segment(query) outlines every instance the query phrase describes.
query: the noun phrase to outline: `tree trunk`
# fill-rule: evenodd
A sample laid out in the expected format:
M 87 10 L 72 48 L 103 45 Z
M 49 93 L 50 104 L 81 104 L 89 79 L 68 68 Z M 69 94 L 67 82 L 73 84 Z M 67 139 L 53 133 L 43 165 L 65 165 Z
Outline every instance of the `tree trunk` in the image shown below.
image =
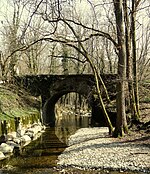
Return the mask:
M 109 132 L 110 134 L 113 133 L 113 127 L 107 112 L 102 98 L 101 93 L 99 82 L 100 78 L 102 80 L 100 76 L 98 74 L 95 67 L 92 62 L 90 58 L 87 56 L 86 57 L 88 61 L 89 62 L 94 74 L 96 83 L 96 88 L 98 95 L 98 99 L 99 97 L 100 104 L 102 108 L 102 111 L 104 115 L 106 122 L 109 128 Z
M 113 132 L 113 127 L 108 115 L 106 109 L 102 98 L 101 93 L 99 82 L 99 80 L 103 80 L 100 78 L 102 77 L 98 76 L 98 73 L 95 66 L 89 56 L 82 43 L 76 33 L 71 25 L 64 20 L 64 23 L 66 23 L 73 33 L 78 40 L 78 43 L 83 51 L 80 50 L 79 47 L 74 47 L 75 49 L 81 53 L 82 53 L 82 54 L 86 59 L 89 63 L 94 75 L 96 84 L 96 88 L 98 95 L 100 104 L 102 108 L 103 113 L 106 121 L 109 128 L 110 133 Z M 103 83 L 102 82 L 104 81 L 101 81 L 102 86 L 103 85 L 105 84 Z M 105 91 L 106 92 L 106 96 L 107 96 L 107 92 Z
M 116 21 L 117 34 L 118 44 L 118 79 L 119 77 L 117 84 L 117 121 L 114 133 L 114 137 L 123 136 L 125 132 L 126 134 L 128 131 L 126 118 L 125 107 L 125 86 L 126 70 L 126 66 L 125 59 L 126 61 L 125 50 L 125 39 L 123 27 L 123 17 L 122 4 L 123 4 L 122 0 L 114 0 L 114 9 Z
M 125 25 L 125 31 L 126 47 L 126 58 L 127 62 L 126 66 L 126 70 L 127 74 L 126 72 L 128 82 L 129 98 L 129 107 L 131 108 L 128 108 L 131 113 L 132 117 L 133 120 L 137 120 L 138 116 L 138 114 L 136 106 L 134 90 L 133 85 L 133 80 L 132 73 L 133 75 L 132 66 L 131 50 L 131 46 L 130 31 L 130 27 L 128 14 L 127 1 L 128 0 L 124 0 L 124 4 L 123 2 L 124 7 L 124 11 Z
M 135 27 L 136 11 L 136 9 L 135 0 L 132 0 L 132 6 L 131 21 L 131 32 L 132 44 L 132 48 L 133 64 L 133 77 L 134 83 L 133 83 L 135 98 L 136 111 L 137 111 L 134 119 L 137 120 L 139 120 L 139 101 L 138 88 L 138 84 L 137 69 L 137 62 L 136 58 L 137 60 L 136 49 L 136 37 L 135 33 L 136 35 L 135 30 L 136 30 Z

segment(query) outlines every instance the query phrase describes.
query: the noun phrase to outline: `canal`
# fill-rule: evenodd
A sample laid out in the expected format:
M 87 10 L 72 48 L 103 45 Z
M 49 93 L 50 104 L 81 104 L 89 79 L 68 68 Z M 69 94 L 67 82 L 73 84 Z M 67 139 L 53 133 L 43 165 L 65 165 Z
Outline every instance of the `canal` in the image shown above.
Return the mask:
M 6 160 L 1 162 L 1 166 L 0 173 L 7 174 L 24 174 L 22 173 L 31 174 L 35 173 L 39 174 L 60 173 L 62 169 L 57 169 L 57 159 L 58 155 L 60 155 L 67 146 L 67 141 L 70 135 L 74 134 L 79 128 L 89 127 L 89 117 L 79 117 L 73 113 L 64 116 L 56 120 L 56 124 L 55 127 L 47 127 L 45 131 L 42 134 L 37 140 L 31 142 L 31 143 L 20 150 L 19 154 L 16 155 Z
M 89 127 L 89 117 L 85 116 L 81 117 L 76 115 L 73 112 L 72 114 L 68 114 L 58 119 L 57 119 L 55 127 L 47 127 L 46 129 L 39 138 L 29 144 L 20 150 L 20 153 L 13 156 L 6 160 L 1 162 L 0 174 L 61 174 L 59 173 L 68 174 L 100 174 L 104 174 L 108 173 L 113 174 L 118 174 L 121 172 L 115 171 L 110 171 L 106 170 L 101 171 L 87 170 L 82 170 L 74 168 L 61 168 L 57 165 L 57 161 L 58 155 L 60 155 L 64 150 L 67 146 L 67 142 L 70 135 L 74 134 L 78 129 L 83 128 Z M 122 172 L 125 174 L 136 174 L 133 172 L 128 172 Z

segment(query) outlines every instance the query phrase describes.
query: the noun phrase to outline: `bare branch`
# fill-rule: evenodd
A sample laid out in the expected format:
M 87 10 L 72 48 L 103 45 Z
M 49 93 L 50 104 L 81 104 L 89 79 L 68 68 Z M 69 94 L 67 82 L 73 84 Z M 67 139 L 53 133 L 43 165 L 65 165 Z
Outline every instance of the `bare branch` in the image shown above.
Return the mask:
M 86 62 L 88 61 L 86 60 L 83 61 L 78 59 L 78 58 L 71 56 L 67 56 L 66 58 L 75 60 L 80 62 L 84 64 Z M 63 58 L 63 56 L 59 56 L 49 55 L 47 56 L 50 57 L 52 56 L 56 58 Z
M 64 23 L 68 22 L 67 23 L 69 22 L 74 24 L 78 26 L 80 26 L 86 29 L 96 32 L 96 34 L 92 34 L 88 37 L 90 38 L 94 36 L 99 36 L 104 37 L 111 41 L 114 45 L 117 49 L 118 48 L 118 44 L 117 43 L 110 35 L 110 34 L 107 33 L 93 28 L 91 27 L 89 27 L 85 25 L 80 22 L 76 22 L 76 21 L 69 19 L 65 19 L 59 18 L 52 20 L 47 19 L 49 18 L 42 18 L 46 21 L 51 22 L 56 22 L 63 21 Z M 85 41 L 89 39 L 87 38 L 86 38 Z

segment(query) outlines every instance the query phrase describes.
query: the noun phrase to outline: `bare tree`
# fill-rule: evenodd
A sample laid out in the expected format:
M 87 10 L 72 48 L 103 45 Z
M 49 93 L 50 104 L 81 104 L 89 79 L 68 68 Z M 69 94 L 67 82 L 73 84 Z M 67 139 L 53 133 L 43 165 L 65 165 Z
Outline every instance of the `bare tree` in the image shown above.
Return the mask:
M 150 22 L 148 22 L 146 26 L 142 25 L 142 39 L 139 41 L 137 49 L 138 49 L 138 53 L 137 58 L 138 56 L 138 63 L 139 61 L 138 65 L 139 79 L 140 81 L 145 80 L 150 78 L 149 74 L 150 60 L 149 56 L 150 54 L 150 50 L 149 52 L 150 48 Z
M 114 136 L 123 136 L 123 134 L 128 132 L 126 117 L 125 108 L 125 89 L 126 71 L 126 63 L 125 44 L 124 30 L 123 10 L 123 1 L 121 0 L 115 0 L 113 1 L 114 5 L 114 8 L 116 20 L 117 35 L 118 41 L 118 73 L 117 92 L 117 122 L 116 127 L 114 132 Z
M 36 74 L 40 73 L 40 65 L 42 62 L 42 56 L 44 57 L 43 51 L 44 52 L 46 52 L 47 47 L 47 43 L 43 43 L 42 41 L 40 42 L 38 42 L 30 47 L 29 49 L 22 52 L 22 59 L 23 57 L 22 63 L 26 64 L 27 69 L 25 70 L 30 74 Z M 21 44 L 25 45 L 31 42 L 33 42 L 39 39 L 41 36 L 40 30 L 42 29 L 43 25 L 40 18 L 37 19 L 39 20 L 33 20 L 31 25 L 28 29 L 26 33 L 26 34 L 23 39 L 23 43 Z M 24 28 L 25 30 L 25 27 Z
M 101 106 L 109 127 L 110 127 L 111 131 L 113 130 L 111 123 L 106 110 L 104 102 L 102 98 L 100 85 L 102 84 L 104 90 L 109 103 L 110 100 L 107 91 L 99 73 L 101 69 L 105 73 L 105 68 L 108 62 L 106 62 L 106 56 L 109 61 L 110 72 L 112 72 L 112 64 L 115 59 L 114 52 L 118 57 L 118 66 L 117 71 L 118 75 L 117 88 L 117 123 L 114 134 L 116 136 L 121 136 L 128 131 L 127 126 L 125 108 L 125 97 L 126 75 L 126 54 L 127 56 L 127 64 L 129 69 L 129 73 L 127 76 L 129 81 L 132 80 L 132 73 L 131 71 L 132 67 L 131 58 L 133 54 L 136 59 L 136 55 L 135 53 L 136 47 L 135 43 L 136 39 L 134 26 L 135 18 L 131 20 L 132 22 L 132 34 L 129 33 L 129 25 L 126 2 L 125 0 L 114 0 L 107 3 L 102 2 L 95 5 L 92 4 L 90 0 L 87 1 L 90 3 L 90 9 L 92 9 L 92 15 L 89 15 L 89 10 L 86 15 L 80 15 L 83 13 L 78 13 L 78 9 L 74 7 L 76 4 L 72 1 L 64 1 L 55 0 L 49 1 L 39 0 L 35 1 L 30 1 L 29 5 L 31 14 L 25 29 L 24 35 L 27 33 L 28 29 L 31 25 L 34 17 L 38 19 L 40 15 L 46 27 L 41 29 L 39 37 L 31 40 L 26 44 L 22 46 L 21 50 L 23 51 L 30 48 L 38 43 L 48 42 L 49 45 L 57 44 L 59 52 L 55 52 L 53 48 L 51 54 L 52 58 L 58 60 L 62 60 L 62 58 L 65 60 L 67 64 L 71 65 L 71 59 L 78 67 L 80 71 L 79 62 L 83 64 L 85 68 L 87 62 L 95 77 L 96 85 L 97 92 Z M 104 14 L 107 14 L 102 16 L 99 11 L 103 9 Z M 135 11 L 135 6 L 132 10 L 132 18 Z M 125 23 L 126 36 L 124 32 L 124 25 Z M 61 51 L 61 49 L 65 45 L 65 50 Z M 105 7 L 108 7 L 109 13 L 107 11 Z M 114 4 L 114 11 L 111 10 Z M 110 55 L 110 49 L 115 48 L 112 50 Z M 130 36 L 132 36 L 132 40 L 130 40 Z M 87 19 L 92 19 L 93 16 L 93 21 Z M 131 47 L 133 51 L 131 53 Z M 78 61 L 77 65 L 75 61 Z M 132 100 L 134 97 L 132 94 Z M 108 15 L 111 13 L 111 16 Z
M 137 121 L 138 115 L 136 107 L 135 96 L 134 92 L 133 79 L 133 73 L 132 69 L 133 65 L 132 60 L 131 43 L 130 32 L 130 23 L 129 14 L 127 2 L 128 1 L 124 0 L 123 9 L 124 7 L 124 13 L 125 27 L 125 31 L 126 47 L 126 73 L 128 82 L 129 98 L 129 102 L 130 100 L 128 108 L 130 111 L 132 115 L 132 119 Z
M 137 58 L 136 47 L 137 49 L 136 44 L 136 28 L 135 24 L 136 18 L 136 14 L 137 8 L 141 0 L 135 0 L 137 1 L 132 0 L 132 6 L 131 21 L 131 33 L 132 43 L 131 41 L 132 45 L 132 49 L 133 63 L 133 74 L 134 84 L 133 82 L 134 89 L 134 93 L 136 108 L 137 114 L 136 116 L 138 120 L 139 117 L 139 101 L 138 86 L 138 82 L 137 67 Z
M 19 52 L 16 52 L 21 45 L 20 44 L 20 32 L 21 34 L 20 28 L 20 24 L 24 9 L 25 6 L 23 5 L 21 0 L 17 1 L 16 0 L 12 0 L 12 5 L 10 2 L 9 6 L 10 5 L 12 9 L 12 15 L 8 16 L 5 16 L 3 23 L 3 30 L 0 32 L 2 32 L 4 48 L 3 46 L 3 60 L 1 62 L 1 66 L 3 70 L 2 75 L 6 75 L 5 76 L 9 75 L 13 76 L 14 75 L 18 72 L 18 61 L 20 56 Z

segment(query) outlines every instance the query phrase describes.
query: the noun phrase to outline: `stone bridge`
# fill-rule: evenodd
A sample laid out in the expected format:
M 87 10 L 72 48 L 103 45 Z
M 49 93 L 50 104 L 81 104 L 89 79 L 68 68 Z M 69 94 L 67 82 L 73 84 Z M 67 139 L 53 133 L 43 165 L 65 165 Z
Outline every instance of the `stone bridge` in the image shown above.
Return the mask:
M 78 75 L 36 75 L 16 76 L 14 79 L 15 84 L 19 85 L 19 87 L 22 87 L 29 91 L 31 95 L 36 96 L 41 96 L 42 104 L 42 113 L 43 123 L 47 125 L 53 124 L 55 121 L 55 105 L 58 100 L 64 95 L 69 93 L 72 92 L 78 93 L 84 96 L 87 100 L 92 109 L 92 117 L 96 116 L 97 118 L 100 114 L 98 109 L 97 111 L 97 107 L 98 103 L 94 100 L 95 88 L 95 79 L 93 75 L 91 74 L 82 74 Z M 101 76 L 108 90 L 109 95 L 112 97 L 116 96 L 115 95 L 116 83 L 116 75 L 114 74 L 103 74 Z M 103 89 L 102 84 L 100 84 L 101 88 L 102 96 L 105 98 L 104 90 Z

